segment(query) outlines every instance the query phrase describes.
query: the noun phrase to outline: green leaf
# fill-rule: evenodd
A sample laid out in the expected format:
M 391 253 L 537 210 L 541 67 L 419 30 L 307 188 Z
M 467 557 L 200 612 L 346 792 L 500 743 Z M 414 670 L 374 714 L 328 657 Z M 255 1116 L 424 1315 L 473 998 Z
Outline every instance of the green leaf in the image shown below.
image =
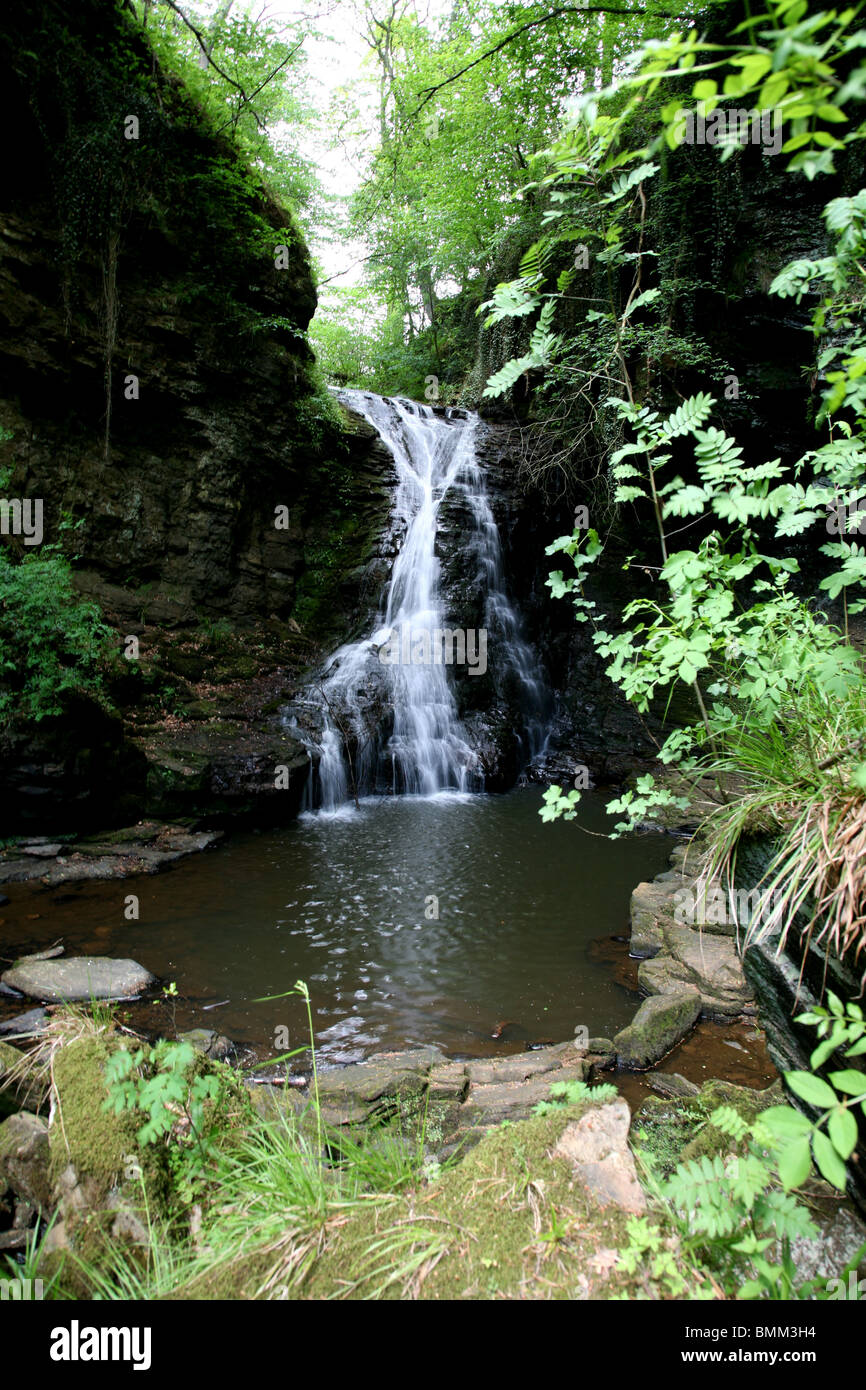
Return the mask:
M 841 1159 L 846 1160 L 851 1156 L 857 1144 L 858 1138 L 858 1130 L 857 1123 L 852 1113 L 844 1107 L 841 1106 L 831 1113 L 828 1122 L 828 1135 L 837 1153 Z
M 816 1131 L 813 1137 L 813 1150 L 816 1163 L 823 1177 L 840 1191 L 844 1191 L 847 1184 L 847 1173 L 844 1162 L 840 1158 L 829 1138 L 820 1131 Z
M 786 1191 L 799 1187 L 807 1180 L 811 1171 L 811 1159 L 810 1140 L 808 1134 L 787 1145 L 778 1157 L 778 1168 L 779 1176 Z
M 836 1096 L 830 1086 L 825 1082 L 811 1073 L 799 1071 L 785 1073 L 786 1082 L 795 1095 L 812 1105 L 824 1108 L 834 1105 L 836 1101 Z
M 760 1114 L 760 1122 L 769 1128 L 773 1134 L 782 1137 L 802 1136 L 811 1134 L 813 1126 L 809 1119 L 799 1111 L 788 1105 L 773 1106 Z
M 866 1073 L 851 1069 L 829 1073 L 829 1079 L 837 1090 L 845 1093 L 858 1096 L 866 1092 Z

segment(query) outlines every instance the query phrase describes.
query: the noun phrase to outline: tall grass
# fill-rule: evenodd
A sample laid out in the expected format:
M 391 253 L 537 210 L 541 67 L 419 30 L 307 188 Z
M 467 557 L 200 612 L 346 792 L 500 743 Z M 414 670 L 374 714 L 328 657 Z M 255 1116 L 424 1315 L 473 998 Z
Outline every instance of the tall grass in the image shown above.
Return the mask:
M 866 941 L 866 683 L 862 680 L 836 699 L 814 682 L 805 682 L 795 701 L 770 723 L 755 725 L 747 717 L 726 733 L 723 745 L 712 759 L 712 769 L 728 779 L 728 801 L 708 817 L 701 830 L 706 847 L 698 888 L 699 896 L 712 881 L 720 880 L 733 891 L 739 846 L 746 837 L 761 835 L 773 842 L 772 858 L 758 886 L 759 898 L 745 937 L 746 946 L 779 935 L 779 950 L 784 948 L 792 931 L 797 930 L 801 954 L 813 943 L 858 966 Z

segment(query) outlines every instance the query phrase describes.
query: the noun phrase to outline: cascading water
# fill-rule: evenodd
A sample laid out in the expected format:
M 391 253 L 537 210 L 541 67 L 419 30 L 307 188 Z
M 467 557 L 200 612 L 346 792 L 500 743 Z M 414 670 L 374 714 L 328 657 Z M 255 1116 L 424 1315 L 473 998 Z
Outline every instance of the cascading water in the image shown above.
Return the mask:
M 483 472 L 474 457 L 478 416 L 461 412 L 442 414 L 416 402 L 383 398 L 360 391 L 341 391 L 338 398 L 372 424 L 393 453 L 398 479 L 393 511 L 393 531 L 403 537 L 372 637 L 344 645 L 330 659 L 319 688 L 325 725 L 317 752 L 320 808 L 334 812 L 351 796 L 386 785 L 393 791 L 426 796 L 447 790 L 472 791 L 484 787 L 484 766 L 460 717 L 449 667 L 457 659 L 478 675 L 486 671 L 487 649 L 518 686 L 524 725 L 523 748 L 527 760 L 543 747 L 546 688 L 505 590 L 498 530 L 487 497 Z M 475 557 L 485 601 L 483 630 L 459 633 L 449 627 L 443 610 L 436 542 L 440 509 L 446 494 L 460 492 L 473 526 L 465 542 Z M 368 727 L 362 693 L 380 680 L 384 682 L 383 703 L 393 714 L 390 728 Z

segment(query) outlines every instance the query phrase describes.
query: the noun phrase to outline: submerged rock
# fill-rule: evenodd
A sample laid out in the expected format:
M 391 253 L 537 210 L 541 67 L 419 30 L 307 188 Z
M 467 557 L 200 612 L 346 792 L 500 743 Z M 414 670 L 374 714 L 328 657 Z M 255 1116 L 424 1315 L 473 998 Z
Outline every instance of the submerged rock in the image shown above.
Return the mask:
M 156 983 L 156 977 L 135 961 L 128 959 L 115 959 L 84 956 L 58 960 L 34 961 L 14 966 L 2 975 L 3 983 L 25 995 L 47 1002 L 68 1002 L 124 998 L 139 994 Z

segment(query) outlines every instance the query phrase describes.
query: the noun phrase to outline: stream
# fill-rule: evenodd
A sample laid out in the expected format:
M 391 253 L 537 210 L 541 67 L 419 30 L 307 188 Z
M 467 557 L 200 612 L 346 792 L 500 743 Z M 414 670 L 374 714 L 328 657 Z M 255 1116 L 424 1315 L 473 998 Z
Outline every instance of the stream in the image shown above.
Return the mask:
M 297 997 L 255 1003 L 262 996 L 280 994 L 304 978 L 312 993 L 317 1049 L 330 1062 L 352 1062 L 381 1049 L 436 1043 L 450 1053 L 477 1055 L 571 1037 L 578 1026 L 608 1037 L 633 1017 L 636 995 L 618 980 L 597 940 L 627 933 L 630 894 L 635 883 L 664 869 L 671 844 L 667 836 L 649 835 L 611 841 L 582 832 L 574 822 L 541 823 L 541 790 L 531 785 L 502 796 L 445 794 L 430 799 L 405 797 L 370 798 L 336 816 L 308 815 L 280 830 L 239 834 L 216 851 L 190 858 L 164 874 L 108 883 L 83 883 L 52 892 L 16 889 L 14 906 L 3 910 L 8 955 L 23 954 L 62 937 L 67 953 L 132 957 L 178 988 L 179 1003 L 144 1005 L 153 1028 L 165 1026 L 167 1011 L 178 1027 L 206 1026 L 254 1047 L 262 1058 L 277 1052 L 275 1029 L 287 1027 L 292 1048 L 305 1043 L 305 1012 Z M 580 825 L 597 833 L 607 824 L 602 793 L 588 793 L 581 804 Z M 140 920 L 125 920 L 123 898 L 132 890 L 140 897 Z

